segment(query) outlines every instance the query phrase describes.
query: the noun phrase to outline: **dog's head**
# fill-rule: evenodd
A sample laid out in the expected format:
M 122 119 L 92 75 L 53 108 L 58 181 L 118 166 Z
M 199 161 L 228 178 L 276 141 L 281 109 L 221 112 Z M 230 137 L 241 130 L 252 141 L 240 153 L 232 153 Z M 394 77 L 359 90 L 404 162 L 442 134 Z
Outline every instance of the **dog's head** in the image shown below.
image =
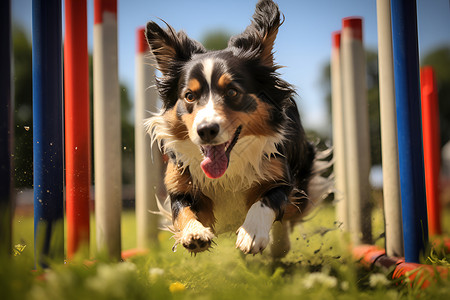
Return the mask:
M 209 178 L 219 178 L 225 173 L 230 162 L 230 154 L 237 143 L 246 136 L 263 137 L 274 137 L 282 135 L 286 117 L 284 113 L 284 107 L 293 93 L 292 87 L 278 77 L 273 58 L 273 44 L 281 24 L 280 13 L 276 4 L 267 0 L 258 1 L 252 22 L 243 33 L 231 38 L 226 49 L 218 51 L 208 51 L 199 43 L 191 39 L 183 32 L 176 32 L 170 25 L 165 30 L 152 21 L 147 24 L 146 37 L 162 76 L 157 79 L 157 86 L 163 102 L 162 115 L 170 133 L 172 139 L 192 141 L 203 155 L 200 167 Z

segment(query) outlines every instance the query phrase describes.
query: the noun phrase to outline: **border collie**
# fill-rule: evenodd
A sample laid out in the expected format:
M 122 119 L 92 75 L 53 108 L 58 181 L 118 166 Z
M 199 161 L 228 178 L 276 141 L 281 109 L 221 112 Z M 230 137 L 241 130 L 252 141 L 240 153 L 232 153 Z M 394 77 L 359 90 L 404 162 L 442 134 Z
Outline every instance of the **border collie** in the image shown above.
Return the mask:
M 157 80 L 157 88 L 163 103 L 162 112 L 146 121 L 149 133 L 169 159 L 165 176 L 165 183 L 171 207 L 172 230 L 175 234 L 174 250 L 179 243 L 192 253 L 208 250 L 216 235 L 232 231 L 237 233 L 236 248 L 247 254 L 256 254 L 263 251 L 269 244 L 272 229 L 272 257 L 282 257 L 289 251 L 290 243 L 288 238 L 290 223 L 300 220 L 322 197 L 322 192 L 329 188 L 326 179 L 320 176 L 325 167 L 320 164 L 314 145 L 307 141 L 294 98 L 295 92 L 292 86 L 279 77 L 273 55 L 273 46 L 278 30 L 282 23 L 278 6 L 270 0 L 262 0 L 257 3 L 252 22 L 243 33 L 232 37 L 226 49 L 217 51 L 208 51 L 198 42 L 189 38 L 183 31 L 176 32 L 169 24 L 165 29 L 150 21 L 146 27 L 146 38 L 162 75 Z

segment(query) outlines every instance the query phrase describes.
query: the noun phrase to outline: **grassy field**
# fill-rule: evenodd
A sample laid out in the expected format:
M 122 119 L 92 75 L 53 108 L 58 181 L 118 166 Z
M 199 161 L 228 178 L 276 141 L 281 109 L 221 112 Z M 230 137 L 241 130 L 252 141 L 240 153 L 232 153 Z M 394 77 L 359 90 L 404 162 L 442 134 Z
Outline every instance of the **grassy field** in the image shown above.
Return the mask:
M 160 232 L 159 244 L 146 255 L 134 257 L 125 262 L 113 263 L 97 257 L 96 262 L 87 264 L 80 261 L 53 265 L 51 269 L 32 272 L 33 266 L 33 226 L 32 217 L 16 216 L 14 223 L 14 242 L 17 247 L 17 255 L 8 260 L 0 262 L 0 288 L 2 299 L 204 299 L 408 299 L 450 299 L 450 279 L 440 279 L 424 290 L 399 281 L 389 280 L 391 270 L 378 269 L 366 270 L 352 258 L 348 240 L 335 223 L 333 207 L 325 205 L 306 222 L 296 227 L 291 236 L 292 250 L 282 261 L 273 261 L 267 253 L 254 256 L 243 256 L 234 246 L 235 235 L 221 236 L 215 240 L 217 244 L 211 251 L 192 257 L 181 246 L 176 253 L 171 251 L 173 240 L 169 232 Z M 135 221 L 133 212 L 124 212 L 122 219 L 123 249 L 134 248 L 136 244 Z M 384 246 L 382 213 L 376 211 L 373 215 L 373 235 L 378 245 Z M 449 257 L 437 251 L 431 255 L 435 263 L 448 266 Z M 95 226 L 91 222 L 92 234 L 92 248 L 95 248 Z M 450 228 L 447 217 L 443 228 Z M 425 257 L 423 263 L 431 262 Z

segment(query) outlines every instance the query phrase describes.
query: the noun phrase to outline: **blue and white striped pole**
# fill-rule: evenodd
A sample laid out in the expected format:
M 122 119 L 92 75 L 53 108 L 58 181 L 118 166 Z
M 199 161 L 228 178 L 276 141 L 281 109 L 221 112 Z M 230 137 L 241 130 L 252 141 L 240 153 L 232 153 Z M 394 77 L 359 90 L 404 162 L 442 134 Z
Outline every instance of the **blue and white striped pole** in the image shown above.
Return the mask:
M 398 134 L 400 178 L 405 258 L 406 262 L 419 262 L 420 256 L 423 252 L 428 241 L 427 209 L 426 202 L 422 132 L 419 69 L 418 43 L 417 38 L 417 20 L 416 1 L 406 0 L 391 0 L 392 22 L 395 89 Z
M 63 199 L 63 137 L 62 76 L 61 7 L 61 0 L 32 0 L 32 31 L 33 107 L 34 187 L 34 211 L 35 259 L 36 265 L 47 266 L 50 261 L 62 261 L 64 254 Z

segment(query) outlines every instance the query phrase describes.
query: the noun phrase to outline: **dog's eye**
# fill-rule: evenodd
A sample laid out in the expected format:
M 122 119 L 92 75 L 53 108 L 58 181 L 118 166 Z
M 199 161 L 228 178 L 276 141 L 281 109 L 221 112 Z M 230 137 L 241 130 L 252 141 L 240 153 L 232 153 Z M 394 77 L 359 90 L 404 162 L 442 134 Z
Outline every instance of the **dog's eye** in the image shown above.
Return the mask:
M 185 95 L 185 100 L 189 102 L 191 102 L 195 101 L 195 97 L 193 93 L 191 92 L 187 92 Z
M 228 89 L 226 93 L 227 97 L 228 97 L 232 98 L 237 96 L 238 95 L 238 91 L 236 89 L 232 88 L 231 88 L 229 89 Z

